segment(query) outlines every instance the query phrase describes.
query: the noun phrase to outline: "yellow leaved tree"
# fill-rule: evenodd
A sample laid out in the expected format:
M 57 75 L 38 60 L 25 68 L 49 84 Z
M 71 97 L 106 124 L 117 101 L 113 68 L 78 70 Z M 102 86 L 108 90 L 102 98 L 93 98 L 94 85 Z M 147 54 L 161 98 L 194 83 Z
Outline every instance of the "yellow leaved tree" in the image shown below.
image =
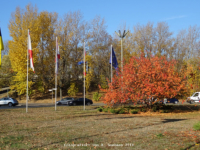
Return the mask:
M 92 56 L 88 55 L 86 56 L 86 60 L 88 64 L 88 70 L 86 76 L 86 92 L 88 92 L 91 84 L 91 82 L 94 76 L 94 64 L 92 60 Z
M 25 93 L 26 89 L 27 59 L 27 46 L 28 28 L 30 31 L 32 45 L 33 57 L 33 62 L 36 63 L 37 61 L 37 57 L 38 49 L 37 47 L 40 40 L 39 33 L 41 32 L 39 28 L 38 29 L 39 26 L 37 8 L 32 7 L 31 5 L 27 5 L 25 10 L 21 9 L 17 7 L 15 12 L 13 12 L 9 23 L 9 27 L 10 35 L 13 39 L 9 41 L 9 56 L 11 63 L 13 71 L 17 73 L 16 74 L 13 78 L 11 88 L 16 90 L 17 91 L 19 95 Z M 29 80 L 29 86 L 31 87 L 33 83 L 33 82 Z M 29 74 L 33 74 L 33 73 L 29 66 Z

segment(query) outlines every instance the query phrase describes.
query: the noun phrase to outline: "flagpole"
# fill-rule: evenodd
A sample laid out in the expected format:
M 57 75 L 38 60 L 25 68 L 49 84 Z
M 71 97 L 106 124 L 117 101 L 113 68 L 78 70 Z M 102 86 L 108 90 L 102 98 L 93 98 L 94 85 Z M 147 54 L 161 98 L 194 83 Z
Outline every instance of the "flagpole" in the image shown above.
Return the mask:
M 29 42 L 28 44 L 29 41 L 27 39 L 27 87 L 26 100 L 26 114 L 28 111 L 28 50 Z M 28 30 L 28 38 L 29 36 L 29 28 Z
M 112 83 L 112 44 L 111 46 L 111 85 Z
M 55 110 L 56 112 L 56 108 L 57 94 L 57 68 L 58 70 L 57 65 L 57 49 L 58 45 L 57 40 L 57 36 L 56 39 L 56 52 L 55 59 L 56 57 L 55 65 L 55 69 L 56 67 L 55 72 Z
M 86 78 L 85 73 L 86 75 L 85 66 L 85 41 L 84 44 L 84 111 L 85 109 L 85 76 Z
M 86 76 L 85 69 L 85 42 L 84 42 L 83 55 L 84 59 L 83 64 L 83 69 L 84 81 L 83 80 L 84 84 L 83 88 L 84 98 L 84 111 L 85 109 L 85 76 L 86 78 L 85 74 Z

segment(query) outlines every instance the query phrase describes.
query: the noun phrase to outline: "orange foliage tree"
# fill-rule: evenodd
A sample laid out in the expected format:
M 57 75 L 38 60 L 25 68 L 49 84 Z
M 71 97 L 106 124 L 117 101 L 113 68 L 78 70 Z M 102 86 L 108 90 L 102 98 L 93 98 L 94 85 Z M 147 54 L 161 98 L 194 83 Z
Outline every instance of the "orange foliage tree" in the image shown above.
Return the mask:
M 164 98 L 171 98 L 173 97 L 187 94 L 188 88 L 187 80 L 185 74 L 183 70 L 180 72 L 176 71 L 176 61 L 172 60 L 173 61 L 168 61 L 165 56 L 160 57 L 156 56 L 145 57 L 143 53 L 140 57 L 132 57 L 128 63 L 124 65 L 123 73 L 119 70 L 118 74 L 113 77 L 112 83 L 109 83 L 109 89 L 100 89 L 105 92 L 106 92 L 103 98 L 104 103 L 111 105 L 118 103 L 119 104 L 123 104 L 132 101 L 134 104 L 141 100 L 150 106 Z

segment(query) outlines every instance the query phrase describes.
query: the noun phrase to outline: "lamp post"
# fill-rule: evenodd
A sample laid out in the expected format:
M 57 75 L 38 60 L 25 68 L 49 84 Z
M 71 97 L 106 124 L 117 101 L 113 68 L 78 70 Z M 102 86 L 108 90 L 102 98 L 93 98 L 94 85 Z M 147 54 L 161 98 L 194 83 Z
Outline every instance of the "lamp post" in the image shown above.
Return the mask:
M 57 90 L 56 88 L 49 89 L 49 91 L 52 91 L 52 103 L 53 103 L 53 92 L 54 90 L 56 91 Z M 56 104 L 55 104 L 55 107 L 56 107 Z M 55 102 L 55 103 L 57 103 Z
M 123 73 L 123 39 L 129 32 L 128 30 L 127 33 L 125 29 L 122 35 L 120 29 L 119 32 L 115 32 L 117 31 L 114 32 L 121 38 L 121 65 L 122 75 Z

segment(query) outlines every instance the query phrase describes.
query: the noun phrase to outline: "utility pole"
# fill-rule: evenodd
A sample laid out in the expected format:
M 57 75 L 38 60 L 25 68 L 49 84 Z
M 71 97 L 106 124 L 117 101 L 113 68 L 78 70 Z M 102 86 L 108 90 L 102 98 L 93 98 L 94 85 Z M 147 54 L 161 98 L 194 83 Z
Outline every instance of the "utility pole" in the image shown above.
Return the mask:
M 128 30 L 127 33 L 125 29 L 122 35 L 120 29 L 119 32 L 115 32 L 117 31 L 114 32 L 121 38 L 121 65 L 122 75 L 123 73 L 123 38 L 125 38 L 125 37 L 129 32 Z
M 117 31 L 114 32 L 121 38 L 121 65 L 122 79 L 122 84 L 123 82 L 123 39 L 129 32 L 128 30 L 127 33 L 125 29 L 122 35 L 120 29 L 119 32 L 115 32 Z M 123 93 L 123 89 L 122 87 L 122 91 Z

